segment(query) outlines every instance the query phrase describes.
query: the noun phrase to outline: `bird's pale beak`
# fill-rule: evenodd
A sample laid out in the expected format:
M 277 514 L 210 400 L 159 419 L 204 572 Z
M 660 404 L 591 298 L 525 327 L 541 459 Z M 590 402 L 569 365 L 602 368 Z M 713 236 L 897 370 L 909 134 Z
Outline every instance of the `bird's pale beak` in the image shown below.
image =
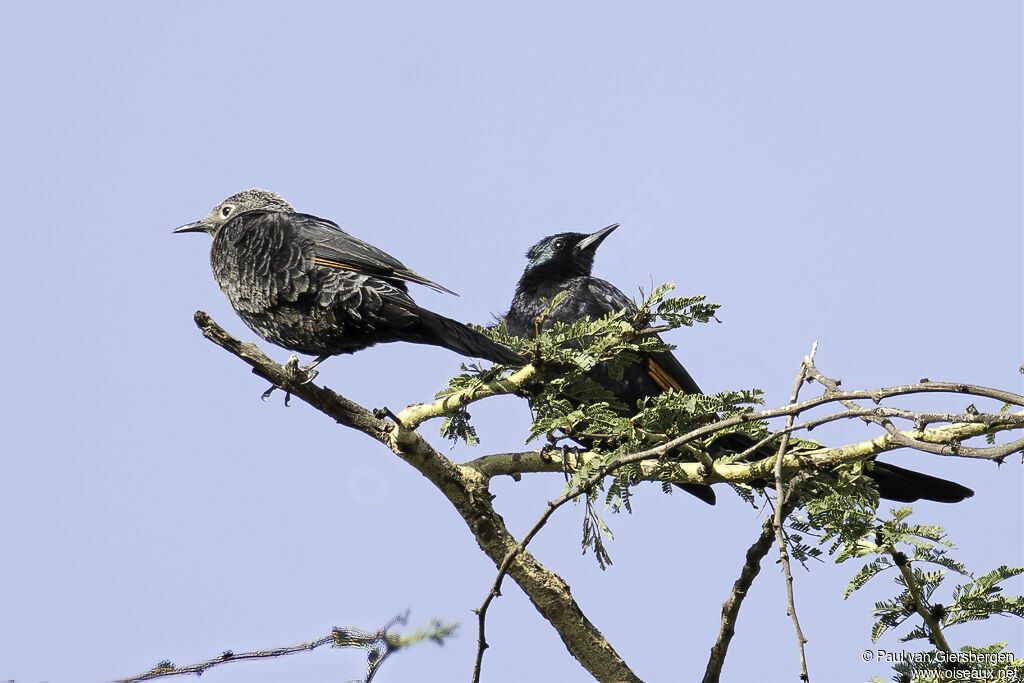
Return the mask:
M 595 232 L 580 241 L 573 249 L 574 253 L 578 253 L 587 250 L 595 250 L 609 234 L 615 230 L 620 224 L 616 223 Z
M 199 221 L 181 226 L 172 231 L 172 234 L 191 232 L 209 232 L 209 225 L 203 221 Z

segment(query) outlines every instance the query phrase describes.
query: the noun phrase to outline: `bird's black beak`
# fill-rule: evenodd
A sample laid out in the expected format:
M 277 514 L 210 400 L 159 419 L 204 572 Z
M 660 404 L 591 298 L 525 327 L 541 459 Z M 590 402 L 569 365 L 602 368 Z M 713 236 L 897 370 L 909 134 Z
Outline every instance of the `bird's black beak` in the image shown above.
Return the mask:
M 573 252 L 578 253 L 587 250 L 594 251 L 611 232 L 613 232 L 620 224 L 616 223 L 593 233 L 582 240 L 574 247 Z
M 209 232 L 209 225 L 203 221 L 198 221 L 193 223 L 187 224 L 173 230 L 172 234 L 192 232 Z

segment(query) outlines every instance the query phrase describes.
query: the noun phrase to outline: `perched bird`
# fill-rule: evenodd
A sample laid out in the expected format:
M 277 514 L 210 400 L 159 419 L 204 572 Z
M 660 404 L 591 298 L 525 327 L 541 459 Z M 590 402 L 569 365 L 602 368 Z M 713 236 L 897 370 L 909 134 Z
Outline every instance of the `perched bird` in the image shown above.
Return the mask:
M 591 275 L 596 249 L 619 226 L 615 224 L 591 234 L 561 233 L 542 239 L 527 252 L 528 263 L 519 281 L 508 313 L 504 316 L 509 334 L 530 339 L 536 335 L 536 320 L 554 296 L 565 289 L 570 293 L 545 319 L 544 330 L 556 323 L 571 323 L 584 318 L 596 318 L 634 305 L 615 285 Z M 668 351 L 649 354 L 626 369 L 620 381 L 599 366 L 590 376 L 625 405 L 635 409 L 638 399 L 672 390 L 690 394 L 703 393 L 695 381 L 675 356 Z M 889 464 L 876 461 L 873 469 L 865 475 L 875 482 L 881 498 L 904 502 L 913 502 L 920 499 L 954 503 L 973 495 L 973 491 L 957 483 Z M 741 453 L 755 444 L 754 440 L 746 434 L 732 433 L 715 442 L 718 447 Z M 686 484 L 680 487 L 713 505 L 716 497 L 710 486 Z
M 281 196 L 262 189 L 249 189 L 228 197 L 201 220 L 175 229 L 174 233 L 205 232 L 213 237 L 210 261 L 216 281 L 242 320 L 262 338 L 290 350 L 317 357 L 304 369 L 311 380 L 313 367 L 332 355 L 353 353 L 379 343 L 402 341 L 440 346 L 467 356 L 483 358 L 502 364 L 518 364 L 524 361 L 511 350 L 456 321 L 419 307 L 408 294 L 406 282 L 415 282 L 443 292 L 454 293 L 415 272 L 385 252 L 342 231 L 334 222 L 295 211 Z

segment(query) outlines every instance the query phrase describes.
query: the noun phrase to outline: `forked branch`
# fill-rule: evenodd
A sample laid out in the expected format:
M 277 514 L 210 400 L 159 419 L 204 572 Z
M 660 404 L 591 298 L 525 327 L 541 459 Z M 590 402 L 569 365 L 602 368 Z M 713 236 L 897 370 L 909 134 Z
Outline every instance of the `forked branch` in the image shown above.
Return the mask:
M 226 332 L 201 310 L 195 314 L 195 321 L 206 337 L 250 365 L 253 371 L 344 425 L 358 430 L 381 443 L 426 477 L 459 512 L 481 548 L 499 568 L 518 544 L 492 505 L 486 479 L 472 468 L 458 466 L 427 443 L 415 429 L 410 429 L 402 417 L 398 423 L 376 417 L 370 411 L 324 387 L 320 387 L 311 382 L 304 383 L 285 367 L 274 362 L 253 344 L 243 344 Z M 633 681 L 640 680 L 585 615 L 571 595 L 568 586 L 562 578 L 542 565 L 529 552 L 518 552 L 508 562 L 507 573 L 523 590 L 537 609 L 554 627 L 571 654 L 598 680 Z

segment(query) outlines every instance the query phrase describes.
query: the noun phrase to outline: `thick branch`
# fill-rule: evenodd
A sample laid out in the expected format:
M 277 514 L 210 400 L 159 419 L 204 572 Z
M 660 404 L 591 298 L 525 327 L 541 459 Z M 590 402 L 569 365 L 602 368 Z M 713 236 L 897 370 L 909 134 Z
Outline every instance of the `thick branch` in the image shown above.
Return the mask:
M 518 543 L 492 505 L 486 479 L 473 468 L 456 465 L 429 445 L 418 432 L 405 426 L 376 418 L 370 411 L 324 387 L 302 382 L 260 351 L 254 344 L 243 344 L 223 330 L 206 314 L 200 311 L 195 314 L 196 322 L 207 338 L 240 358 L 253 368 L 253 372 L 267 379 L 343 424 L 358 430 L 385 445 L 435 485 L 461 515 L 481 548 L 499 568 Z M 556 629 L 570 653 L 598 680 L 633 681 L 640 680 L 585 615 L 572 597 L 568 586 L 562 578 L 541 565 L 529 552 L 515 553 L 507 572 L 524 591 L 538 610 Z
M 758 539 L 748 548 L 740 575 L 735 582 L 729 596 L 723 604 L 720 632 L 712 648 L 702 683 L 718 683 L 730 643 L 735 633 L 735 627 L 742 604 L 754 580 L 760 572 L 760 564 L 771 548 L 775 540 L 774 517 L 769 517 L 764 522 Z M 795 507 L 795 503 L 787 502 L 782 505 L 783 517 L 787 517 Z
M 479 683 L 480 679 L 483 655 L 488 646 L 485 635 L 486 614 L 490 604 L 494 598 L 500 596 L 501 585 L 513 562 L 518 555 L 524 551 L 527 546 L 546 523 L 555 510 L 563 504 L 576 496 L 563 495 L 557 500 L 549 503 L 547 509 L 522 539 L 506 556 L 499 566 L 497 574 L 488 593 L 480 607 L 476 611 L 478 618 L 478 646 L 471 683 Z
M 254 344 L 241 342 L 229 334 L 202 311 L 197 311 L 194 316 L 195 322 L 206 338 L 238 357 L 251 366 L 253 373 L 268 380 L 275 385 L 291 393 L 299 396 L 309 404 L 333 418 L 339 423 L 362 432 L 383 443 L 387 443 L 390 423 L 376 418 L 366 409 L 326 388 L 319 387 L 310 382 L 305 383 L 266 355 Z
M 972 448 L 961 445 L 962 441 L 989 433 L 1021 429 L 1024 425 L 1024 411 L 999 415 L 980 415 L 973 421 L 920 430 L 899 431 L 841 447 L 829 447 L 787 454 L 782 463 L 785 474 L 806 467 L 828 468 L 873 457 L 885 452 L 907 447 L 945 455 L 999 460 L 1024 448 L 1024 439 L 997 446 Z M 702 470 L 700 463 L 671 463 L 671 471 L 666 471 L 666 464 L 658 459 L 666 449 L 660 446 L 620 457 L 619 463 L 624 464 L 639 462 L 643 479 L 679 483 L 711 484 L 725 482 L 736 484 L 758 482 L 774 475 L 775 457 L 749 463 L 716 460 L 710 469 Z M 574 471 L 602 454 L 589 451 L 564 451 L 551 449 L 517 452 L 498 453 L 480 457 L 464 464 L 486 477 L 503 475 L 516 476 L 529 473 Z M 793 431 L 807 424 L 840 419 L 862 418 L 869 413 L 860 408 L 795 426 Z M 690 441 L 716 431 L 705 425 L 672 442 Z M 737 418 L 722 421 L 722 427 L 738 424 Z M 769 412 L 786 414 L 786 408 L 780 408 Z
M 477 401 L 496 395 L 513 394 L 520 390 L 524 384 L 538 375 L 535 366 L 531 364 L 524 367 L 507 377 L 484 383 L 455 393 L 429 403 L 410 405 L 398 414 L 398 419 L 408 428 L 415 429 L 426 420 L 442 416 Z

